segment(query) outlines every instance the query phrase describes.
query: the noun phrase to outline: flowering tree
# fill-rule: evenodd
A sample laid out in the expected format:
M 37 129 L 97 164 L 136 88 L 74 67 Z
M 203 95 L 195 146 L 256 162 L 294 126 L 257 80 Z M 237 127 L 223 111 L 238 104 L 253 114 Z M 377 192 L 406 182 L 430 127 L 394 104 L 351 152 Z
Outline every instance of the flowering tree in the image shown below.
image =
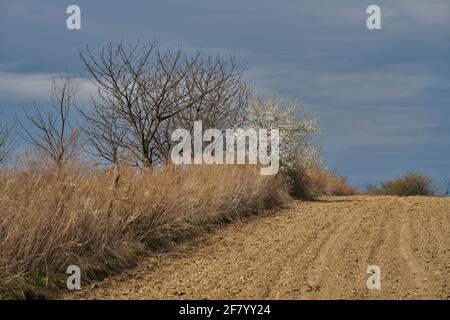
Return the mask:
M 280 171 L 286 175 L 290 172 L 309 167 L 318 164 L 319 160 L 317 148 L 313 142 L 313 138 L 319 131 L 317 120 L 304 115 L 300 117 L 300 108 L 298 104 L 289 103 L 286 100 L 269 98 L 268 99 L 256 98 L 250 104 L 246 111 L 247 125 L 253 128 L 279 129 L 280 133 L 280 143 L 279 147 L 280 153 Z

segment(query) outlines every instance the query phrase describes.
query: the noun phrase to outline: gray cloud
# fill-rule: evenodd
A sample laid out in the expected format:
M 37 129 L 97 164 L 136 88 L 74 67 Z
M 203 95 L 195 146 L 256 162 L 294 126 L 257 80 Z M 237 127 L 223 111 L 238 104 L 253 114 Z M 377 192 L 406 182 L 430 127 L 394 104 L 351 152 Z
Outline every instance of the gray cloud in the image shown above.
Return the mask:
M 373 1 L 359 0 L 340 1 L 286 0 L 211 1 L 207 0 L 97 1 L 77 0 L 82 9 L 82 30 L 74 32 L 65 29 L 65 8 L 74 1 L 49 0 L 45 2 L 25 0 L 18 2 L 0 0 L 0 106 L 27 104 L 32 99 L 45 94 L 50 75 L 56 73 L 70 73 L 79 78 L 82 71 L 77 51 L 88 44 L 94 50 L 111 41 L 160 40 L 162 46 L 174 46 L 180 43 L 187 49 L 200 48 L 224 52 L 236 52 L 241 64 L 247 68 L 246 77 L 253 82 L 258 90 L 301 100 L 312 113 L 318 114 L 323 128 L 321 139 L 329 166 L 339 165 L 342 173 L 350 176 L 350 181 L 359 184 L 386 177 L 404 170 L 422 169 L 435 176 L 450 173 L 450 126 L 448 122 L 450 115 L 450 2 L 446 0 L 377 0 L 382 10 L 382 31 L 368 31 L 365 26 L 366 8 Z M 90 84 L 81 81 L 80 100 L 86 100 L 91 91 Z M 4 111 L 1 116 L 8 118 L 8 112 Z

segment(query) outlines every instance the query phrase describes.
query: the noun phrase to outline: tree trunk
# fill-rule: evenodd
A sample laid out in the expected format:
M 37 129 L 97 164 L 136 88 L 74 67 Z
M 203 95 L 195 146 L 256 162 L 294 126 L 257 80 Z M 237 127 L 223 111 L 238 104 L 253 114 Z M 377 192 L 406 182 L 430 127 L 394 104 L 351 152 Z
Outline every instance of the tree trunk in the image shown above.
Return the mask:
M 120 167 L 118 163 L 115 163 L 114 165 L 114 169 L 113 184 L 114 190 L 117 190 L 119 184 L 120 178 Z
M 153 168 L 153 164 L 152 162 L 148 157 L 144 156 L 143 162 L 143 166 L 145 170 L 150 170 L 151 172 Z

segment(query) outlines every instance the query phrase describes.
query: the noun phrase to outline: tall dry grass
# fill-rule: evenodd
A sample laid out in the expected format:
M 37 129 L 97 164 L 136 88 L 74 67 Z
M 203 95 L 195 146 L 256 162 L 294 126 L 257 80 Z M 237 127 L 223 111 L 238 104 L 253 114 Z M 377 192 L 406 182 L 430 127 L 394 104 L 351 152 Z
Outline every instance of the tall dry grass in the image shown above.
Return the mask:
M 295 171 L 291 176 L 293 181 L 291 193 L 295 196 L 304 199 L 314 199 L 323 195 L 336 196 L 347 196 L 356 194 L 356 190 L 351 187 L 347 184 L 347 178 L 319 167 L 313 167 Z
M 244 215 L 248 215 L 281 203 L 285 197 L 284 190 L 275 177 L 259 175 L 259 169 L 253 166 L 211 166 L 169 167 L 157 172 L 145 172 L 138 170 L 123 170 L 117 190 L 112 187 L 113 174 L 110 170 L 93 169 L 73 165 L 61 171 L 34 168 L 0 173 L 0 296 L 26 298 L 47 294 L 57 288 L 65 286 L 66 268 L 70 265 L 78 265 L 82 269 L 82 281 L 93 280 L 114 273 L 132 265 L 149 250 L 169 245 L 175 241 L 209 226 Z

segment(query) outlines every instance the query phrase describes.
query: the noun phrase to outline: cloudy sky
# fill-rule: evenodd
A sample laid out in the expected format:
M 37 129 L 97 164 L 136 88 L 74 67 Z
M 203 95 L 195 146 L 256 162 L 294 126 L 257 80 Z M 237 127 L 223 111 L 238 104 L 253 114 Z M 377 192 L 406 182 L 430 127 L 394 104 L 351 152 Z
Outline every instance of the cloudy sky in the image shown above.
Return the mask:
M 236 53 L 241 65 L 246 67 L 246 76 L 259 92 L 284 96 L 301 101 L 308 111 L 319 116 L 322 129 L 320 140 L 328 168 L 337 167 L 342 174 L 348 176 L 351 184 L 359 187 L 391 178 L 411 170 L 424 171 L 440 181 L 442 176 L 450 176 L 450 1 L 446 0 L 354 0 L 346 1 L 324 0 L 176 0 L 120 1 L 106 0 L 62 1 L 0 0 L 0 122 L 13 119 L 15 113 L 47 95 L 52 74 L 69 73 L 79 77 L 82 71 L 77 52 L 88 44 L 94 51 L 110 41 L 158 40 L 162 46 L 172 47 L 182 44 L 184 48 L 202 48 L 207 50 Z M 82 30 L 70 31 L 65 26 L 67 5 L 78 4 L 82 12 Z M 369 31 L 366 26 L 366 8 L 371 4 L 380 5 L 382 14 L 382 30 Z M 88 83 L 81 81 L 78 103 L 86 103 L 93 88 Z

